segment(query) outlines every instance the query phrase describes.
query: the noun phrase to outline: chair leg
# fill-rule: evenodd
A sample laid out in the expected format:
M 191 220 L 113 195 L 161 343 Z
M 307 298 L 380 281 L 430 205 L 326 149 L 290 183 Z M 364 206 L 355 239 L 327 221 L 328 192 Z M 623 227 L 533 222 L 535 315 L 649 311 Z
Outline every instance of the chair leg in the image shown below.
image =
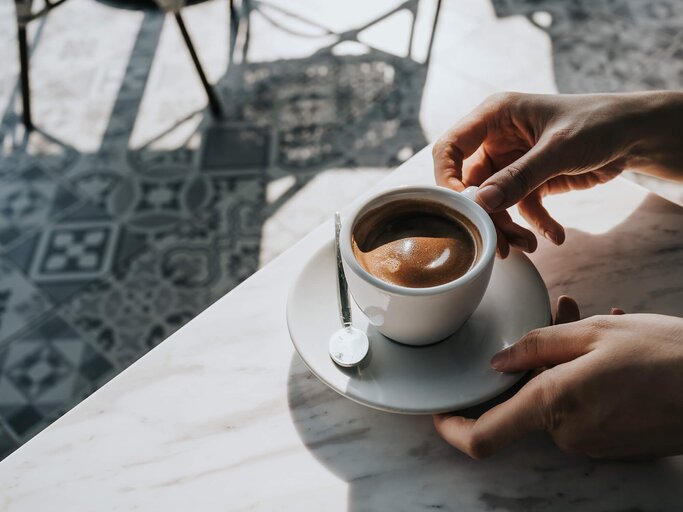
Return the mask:
M 22 101 L 22 118 L 24 126 L 28 130 L 34 129 L 31 116 L 30 95 L 29 70 L 29 58 L 26 25 L 19 22 L 17 29 L 20 64 L 20 81 Z
M 230 22 L 234 31 L 236 32 L 239 21 L 238 14 L 237 10 L 235 6 L 234 0 L 229 0 Z
M 191 39 L 187 30 L 183 19 L 179 11 L 175 11 L 174 16 L 191 57 L 208 98 L 209 106 L 212 113 L 216 118 L 223 118 L 223 111 L 222 106 L 214 90 L 208 81 L 198 57 Z
M 250 16 L 252 7 L 250 0 L 243 0 L 243 7 L 245 23 L 246 24 L 245 31 L 244 43 L 242 49 L 242 62 L 246 62 L 249 46 L 251 34 L 250 25 Z
M 441 8 L 442 0 L 437 0 L 436 10 L 433 21 L 432 30 L 430 37 L 429 45 L 428 46 L 427 57 L 424 64 L 428 67 L 430 63 L 435 36 Z

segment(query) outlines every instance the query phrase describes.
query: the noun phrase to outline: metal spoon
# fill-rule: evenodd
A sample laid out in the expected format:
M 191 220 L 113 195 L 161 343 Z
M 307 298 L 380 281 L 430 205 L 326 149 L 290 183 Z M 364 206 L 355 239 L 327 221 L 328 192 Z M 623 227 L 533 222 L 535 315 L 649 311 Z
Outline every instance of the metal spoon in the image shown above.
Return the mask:
M 340 317 L 343 328 L 333 333 L 329 341 L 329 351 L 331 359 L 338 365 L 345 368 L 355 367 L 360 364 L 369 352 L 369 340 L 364 332 L 352 326 L 351 306 L 350 306 L 347 282 L 342 264 L 339 241 L 340 237 L 341 221 L 339 212 L 335 212 L 335 243 L 339 307 Z

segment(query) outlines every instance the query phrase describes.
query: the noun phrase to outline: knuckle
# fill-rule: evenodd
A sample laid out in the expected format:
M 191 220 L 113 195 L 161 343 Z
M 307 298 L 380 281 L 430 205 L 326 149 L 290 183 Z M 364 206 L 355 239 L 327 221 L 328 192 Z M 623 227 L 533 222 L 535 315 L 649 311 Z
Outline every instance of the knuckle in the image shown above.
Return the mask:
M 530 170 L 526 164 L 519 162 L 515 162 L 503 169 L 503 177 L 515 187 L 519 192 L 524 193 L 529 192 L 531 188 Z
M 458 140 L 457 136 L 453 136 L 449 138 L 443 138 L 436 142 L 432 149 L 432 155 L 434 160 L 448 162 L 454 160 L 454 156 L 460 152 L 457 148 Z
M 491 95 L 484 101 L 487 105 L 494 108 L 509 107 L 513 106 L 516 103 L 520 96 L 520 93 L 508 91 L 503 92 L 499 92 Z
M 543 373 L 534 379 L 536 383 L 534 390 L 533 398 L 539 406 L 540 414 L 540 423 L 545 430 L 552 432 L 558 428 L 563 422 L 565 415 L 565 400 L 563 387 L 558 384 L 553 372 L 549 370 Z
M 536 359 L 540 356 L 542 352 L 541 347 L 541 333 L 540 329 L 534 329 L 527 334 L 522 345 L 524 352 L 524 354 L 527 358 Z
M 589 329 L 592 334 L 597 337 L 602 332 L 613 327 L 614 325 L 614 316 L 610 315 L 597 315 L 586 319 L 586 321 Z
M 435 160 L 442 154 L 444 144 L 443 139 L 439 138 L 434 144 L 432 148 L 432 155 Z
M 577 129 L 570 127 L 560 127 L 552 130 L 548 133 L 546 137 L 547 141 L 547 145 L 556 146 L 564 144 L 575 139 L 577 135 Z

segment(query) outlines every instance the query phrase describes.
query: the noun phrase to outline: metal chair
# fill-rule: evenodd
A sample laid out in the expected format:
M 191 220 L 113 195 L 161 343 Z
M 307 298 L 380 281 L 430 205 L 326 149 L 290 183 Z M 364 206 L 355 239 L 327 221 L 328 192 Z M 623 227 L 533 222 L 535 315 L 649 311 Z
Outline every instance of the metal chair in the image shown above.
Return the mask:
M 67 0 L 44 0 L 44 5 L 40 10 L 33 12 L 33 0 L 15 0 L 18 44 L 20 64 L 20 85 L 22 101 L 22 120 L 26 129 L 30 130 L 34 127 L 31 113 L 30 90 L 29 61 L 30 54 L 28 46 L 27 33 L 27 27 L 29 23 L 45 15 L 53 9 L 65 2 Z M 223 117 L 223 108 L 218 96 L 208 81 L 181 14 L 181 10 L 186 4 L 186 0 L 153 0 L 161 9 L 172 14 L 177 24 L 207 96 L 210 111 L 217 118 Z M 231 27 L 236 27 L 238 13 L 233 4 L 234 0 L 230 0 Z

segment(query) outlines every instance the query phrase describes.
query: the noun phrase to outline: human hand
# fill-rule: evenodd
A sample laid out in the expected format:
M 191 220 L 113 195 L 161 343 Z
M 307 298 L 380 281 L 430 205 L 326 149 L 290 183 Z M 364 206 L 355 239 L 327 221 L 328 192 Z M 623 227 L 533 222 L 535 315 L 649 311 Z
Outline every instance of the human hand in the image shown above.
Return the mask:
M 528 230 L 514 223 L 505 209 L 517 203 L 521 214 L 535 230 L 557 245 L 563 243 L 565 236 L 564 229 L 544 208 L 542 200 L 545 195 L 589 188 L 612 179 L 626 168 L 670 178 L 683 179 L 683 146 L 679 143 L 683 132 L 683 94 L 670 92 L 632 94 L 546 95 L 507 93 L 491 96 L 438 140 L 433 149 L 436 183 L 459 191 L 470 185 L 481 186 L 476 200 L 490 213 L 497 228 L 499 241 L 498 252 L 503 258 L 509 253 L 509 244 L 531 253 L 537 246 L 535 236 Z
M 494 356 L 491 365 L 499 371 L 512 372 L 536 369 L 537 374 L 510 399 L 484 413 L 476 420 L 448 414 L 434 416 L 436 430 L 450 444 L 474 458 L 487 457 L 532 431 L 546 430 L 562 450 L 595 458 L 623 459 L 683 454 L 683 319 L 664 315 L 642 314 L 623 315 L 623 311 L 614 309 L 611 315 L 597 316 L 578 321 L 578 308 L 572 299 L 562 296 L 558 302 L 557 325 L 532 331 L 515 344 Z

